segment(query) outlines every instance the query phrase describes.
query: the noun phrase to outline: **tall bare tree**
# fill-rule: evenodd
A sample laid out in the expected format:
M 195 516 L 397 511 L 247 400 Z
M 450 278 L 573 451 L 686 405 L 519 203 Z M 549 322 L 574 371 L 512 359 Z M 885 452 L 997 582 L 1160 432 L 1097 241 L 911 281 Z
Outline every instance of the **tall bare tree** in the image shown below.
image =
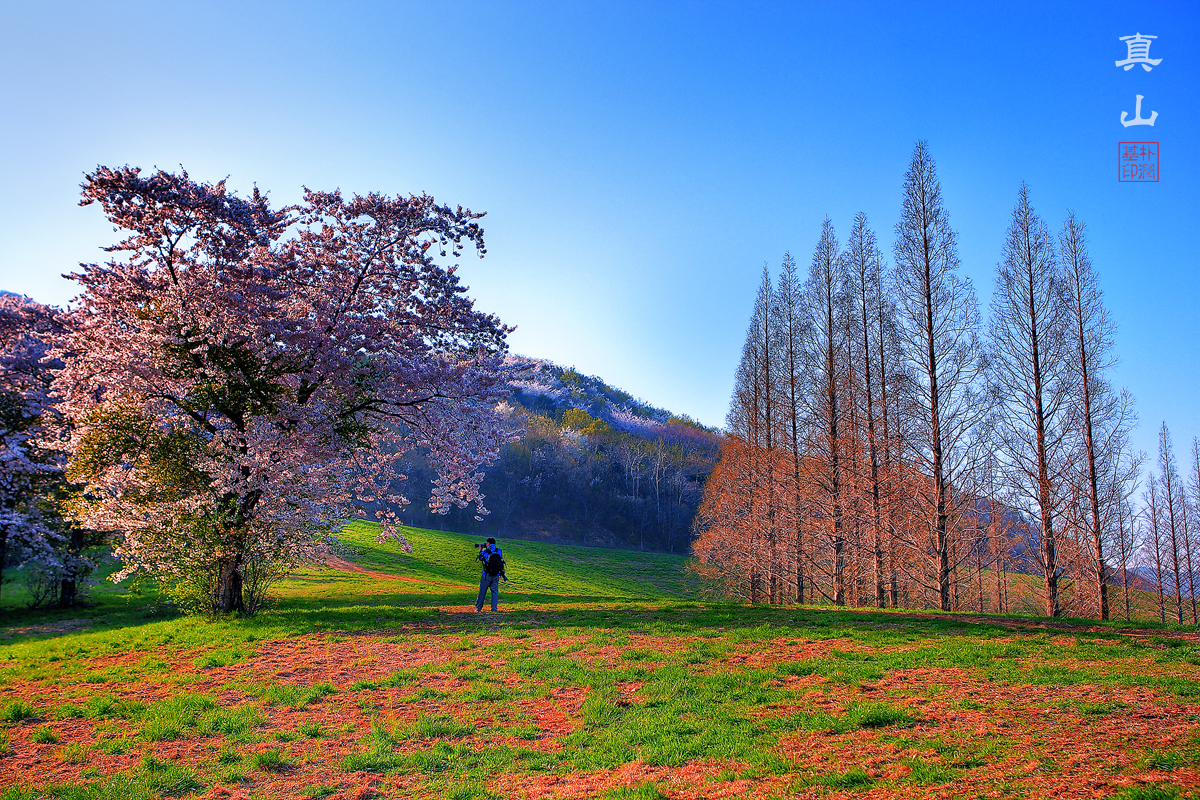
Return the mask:
M 802 308 L 802 283 L 797 274 L 796 263 L 789 253 L 785 253 L 773 300 L 774 328 L 778 343 L 775 351 L 778 363 L 775 375 L 780 388 L 781 432 L 790 461 L 792 524 L 792 544 L 794 552 L 794 598 L 797 603 L 804 604 L 806 597 L 806 560 L 804 527 L 799 509 L 803 506 L 802 467 L 805 433 L 802 407 L 805 388 L 804 343 L 807 332 L 807 321 Z
M 1072 357 L 1067 361 L 1076 370 L 1075 381 L 1078 423 L 1080 427 L 1084 486 L 1087 504 L 1086 512 L 1095 569 L 1095 583 L 1101 619 L 1109 619 L 1108 573 L 1103 544 L 1104 517 L 1116 508 L 1102 508 L 1101 475 L 1102 443 L 1096 442 L 1102 428 L 1109 427 L 1115 433 L 1121 427 L 1108 425 L 1122 406 L 1114 402 L 1103 373 L 1114 364 L 1113 345 L 1114 327 L 1103 305 L 1098 278 L 1092 267 L 1087 248 L 1084 226 L 1070 211 L 1059 236 L 1062 265 L 1063 305 L 1068 317 Z
M 1130 619 L 1130 581 L 1129 568 L 1137 555 L 1137 515 L 1131 502 L 1138 489 L 1145 453 L 1131 451 L 1129 433 L 1136 419 L 1132 406 L 1132 399 L 1127 391 L 1122 391 L 1117 400 L 1117 413 L 1102 415 L 1103 426 L 1095 439 L 1098 444 L 1096 461 L 1100 479 L 1100 504 L 1104 532 L 1111 545 L 1106 551 L 1116 555 L 1121 572 L 1125 618 Z
M 852 313 L 847 317 L 853 329 L 851 339 L 857 352 L 861 387 L 859 417 L 865 428 L 865 461 L 869 473 L 866 481 L 870 504 L 870 539 L 871 579 L 875 606 L 883 608 L 887 600 L 887 571 L 885 562 L 884 493 L 881 453 L 884 443 L 877 428 L 877 418 L 882 407 L 879 397 L 885 377 L 874 340 L 883 321 L 875 318 L 886 308 L 881 302 L 883 271 L 883 258 L 874 233 L 868 226 L 865 214 L 859 213 L 855 218 L 844 253 Z
M 775 482 L 773 478 L 774 437 L 777 424 L 777 388 L 771 377 L 773 336 L 770 308 L 773 294 L 769 272 L 765 266 L 735 379 L 735 387 L 727 420 L 728 429 L 748 445 L 744 470 L 749 480 L 745 489 L 747 508 L 757 511 L 760 507 L 767 519 L 765 527 L 757 524 L 749 526 L 750 540 L 747 546 L 751 554 L 771 553 L 776 543 L 773 522 L 775 511 Z M 748 594 L 751 603 L 761 600 L 763 576 L 762 563 L 764 559 L 755 557 L 750 560 L 749 587 Z M 769 593 L 773 577 L 768 563 L 767 576 Z
M 821 520 L 822 534 L 829 546 L 831 558 L 829 569 L 832 601 L 838 606 L 846 603 L 845 569 L 846 563 L 846 546 L 843 448 L 844 422 L 847 413 L 841 394 L 846 365 L 844 358 L 844 267 L 833 226 L 826 218 L 803 290 L 803 300 L 809 335 L 805 340 L 805 362 L 812 389 L 807 393 L 810 441 L 807 451 L 812 454 L 816 469 L 810 470 L 812 491 Z
M 1161 529 L 1162 516 L 1161 501 L 1156 476 L 1152 473 L 1148 479 L 1148 485 L 1143 497 L 1144 506 L 1142 544 L 1144 550 L 1149 550 L 1153 561 L 1153 576 L 1161 622 L 1165 622 L 1166 618 L 1163 579 L 1163 550 L 1164 538 Z
M 1122 498 L 1117 507 L 1117 525 L 1115 543 L 1120 566 L 1123 594 L 1124 617 L 1127 622 L 1131 618 L 1129 567 L 1135 553 L 1136 545 L 1136 521 L 1132 506 L 1127 498 Z
M 951 610 L 951 521 L 966 494 L 952 490 L 952 482 L 966 471 L 972 430 L 985 411 L 976 387 L 981 365 L 978 335 L 979 313 L 971 281 L 958 275 L 957 237 L 944 208 L 936 168 L 924 140 L 917 143 L 905 178 L 902 214 L 895 230 L 895 286 L 898 308 L 899 354 L 912 378 L 909 402 L 921 440 L 910 448 L 929 484 L 918 488 L 919 513 L 927 529 L 923 548 L 933 567 L 939 604 L 943 610 Z
M 1197 624 L 1197 606 L 1194 588 L 1195 570 L 1192 564 L 1198 560 L 1194 558 L 1196 552 L 1200 547 L 1200 438 L 1193 437 L 1192 466 L 1187 494 L 1190 495 L 1187 504 L 1187 517 L 1190 521 L 1190 529 L 1188 534 L 1189 572 L 1189 587 L 1191 595 L 1193 624 Z
M 1164 420 L 1159 432 L 1159 454 L 1158 463 L 1162 489 L 1162 503 L 1167 535 L 1162 543 L 1171 547 L 1169 552 L 1173 576 L 1177 621 L 1182 625 L 1183 619 L 1183 608 L 1182 603 L 1183 585 L 1181 573 L 1182 537 L 1182 488 L 1175 460 L 1169 431 Z
M 1061 503 L 1061 472 L 1066 462 L 1066 418 L 1072 391 L 1058 291 L 1058 267 L 1053 242 L 1043 221 L 1031 208 L 1027 186 L 1022 183 L 1007 234 L 992 301 L 991 338 L 991 383 L 1002 413 L 997 415 L 1000 446 L 1007 461 L 1007 478 L 1016 496 L 1026 500 L 1040 522 L 1037 549 L 1044 578 L 1045 614 L 1057 617 L 1061 612 L 1059 592 L 1059 531 L 1055 528 Z

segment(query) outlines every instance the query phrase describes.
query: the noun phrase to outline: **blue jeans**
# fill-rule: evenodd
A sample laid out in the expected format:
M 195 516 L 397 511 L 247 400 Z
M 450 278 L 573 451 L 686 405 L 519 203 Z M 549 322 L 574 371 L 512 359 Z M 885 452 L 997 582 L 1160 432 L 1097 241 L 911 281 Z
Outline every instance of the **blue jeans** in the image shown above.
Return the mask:
M 485 570 L 481 575 L 480 587 L 476 605 L 476 610 L 481 612 L 489 588 L 491 592 L 491 611 L 497 612 L 500 575 L 488 575 Z

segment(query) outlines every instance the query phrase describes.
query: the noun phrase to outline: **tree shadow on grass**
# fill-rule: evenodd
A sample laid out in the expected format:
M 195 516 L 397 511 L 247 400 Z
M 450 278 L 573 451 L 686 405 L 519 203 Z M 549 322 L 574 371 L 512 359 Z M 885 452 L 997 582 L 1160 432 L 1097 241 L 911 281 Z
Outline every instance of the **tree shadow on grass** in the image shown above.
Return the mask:
M 427 586 L 397 581 L 379 592 L 379 583 L 363 583 L 374 591 L 356 594 L 354 585 L 330 579 L 330 588 L 343 590 L 334 596 L 295 595 L 282 598 L 275 606 L 255 616 L 216 618 L 209 638 L 237 633 L 257 639 L 280 638 L 315 633 L 393 634 L 399 629 L 418 628 L 432 632 L 485 633 L 501 627 L 515 630 L 557 627 L 635 632 L 641 630 L 664 636 L 711 636 L 733 631 L 744 637 L 822 639 L 857 636 L 873 630 L 887 638 L 938 637 L 983 638 L 1027 633 L 1069 638 L 1102 638 L 1154 626 L 1109 624 L 1103 627 L 1091 619 L 1072 622 L 1013 617 L 984 617 L 926 612 L 811 607 L 773 607 L 666 599 L 501 591 L 501 613 L 475 615 L 476 588 L 464 586 Z M 72 634 L 113 632 L 181 618 L 154 593 L 136 597 L 115 588 L 94 596 L 92 604 L 77 609 L 5 610 L 0 629 L 0 646 L 47 641 Z M 194 625 L 186 639 L 201 647 L 205 642 L 205 625 Z

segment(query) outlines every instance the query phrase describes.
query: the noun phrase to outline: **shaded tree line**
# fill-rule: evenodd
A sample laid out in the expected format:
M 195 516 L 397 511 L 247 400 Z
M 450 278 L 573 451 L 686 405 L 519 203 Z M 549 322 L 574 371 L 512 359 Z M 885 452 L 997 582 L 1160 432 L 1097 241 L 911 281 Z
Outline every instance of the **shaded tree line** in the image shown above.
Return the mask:
M 635 430 L 625 430 L 580 408 L 548 408 L 534 402 L 532 409 L 514 402 L 502 406 L 505 416 L 518 438 L 504 446 L 480 485 L 490 514 L 484 516 L 453 510 L 443 517 L 419 508 L 409 508 L 402 517 L 415 526 L 451 529 L 489 535 L 685 553 L 692 538 L 692 528 L 706 479 L 717 456 L 720 437 L 687 418 L 672 417 L 663 421 L 645 421 Z M 422 463 L 413 462 L 408 479 L 418 481 L 426 477 Z
M 776 278 L 764 267 L 737 373 L 727 424 L 729 434 L 697 515 L 699 569 L 727 593 L 754 602 L 1010 610 L 1013 573 L 1035 575 L 1042 613 L 1110 616 L 1112 586 L 1137 584 L 1143 542 L 1131 508 L 1143 456 L 1131 451 L 1132 399 L 1110 385 L 1114 332 L 1087 249 L 1085 226 L 1070 213 L 1054 234 L 1032 207 L 1028 187 L 1021 185 L 998 264 L 990 314 L 985 324 L 970 280 L 960 274 L 956 234 L 943 203 L 936 167 L 924 142 L 917 142 L 904 180 L 901 213 L 888 262 L 864 214 L 856 215 L 844 244 L 827 218 L 805 274 L 788 253 Z

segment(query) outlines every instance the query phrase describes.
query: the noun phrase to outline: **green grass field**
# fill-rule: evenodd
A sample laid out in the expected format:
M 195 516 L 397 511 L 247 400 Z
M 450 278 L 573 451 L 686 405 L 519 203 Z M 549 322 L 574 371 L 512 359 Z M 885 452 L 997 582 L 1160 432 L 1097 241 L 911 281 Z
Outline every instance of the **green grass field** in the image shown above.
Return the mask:
M 214 621 L 176 615 L 152 590 L 110 585 L 96 589 L 86 610 L 21 612 L 6 604 L 0 635 L 0 799 L 55 798 L 466 798 L 933 797 L 1184 797 L 1200 785 L 1200 640 L 1191 629 L 821 608 L 754 608 L 695 599 L 683 557 L 502 541 L 510 569 L 499 615 L 474 613 L 478 571 L 469 537 L 412 529 L 413 555 L 376 542 L 371 525 L 356 524 L 346 530 L 339 568 L 306 570 L 281 586 L 279 602 L 257 617 Z

